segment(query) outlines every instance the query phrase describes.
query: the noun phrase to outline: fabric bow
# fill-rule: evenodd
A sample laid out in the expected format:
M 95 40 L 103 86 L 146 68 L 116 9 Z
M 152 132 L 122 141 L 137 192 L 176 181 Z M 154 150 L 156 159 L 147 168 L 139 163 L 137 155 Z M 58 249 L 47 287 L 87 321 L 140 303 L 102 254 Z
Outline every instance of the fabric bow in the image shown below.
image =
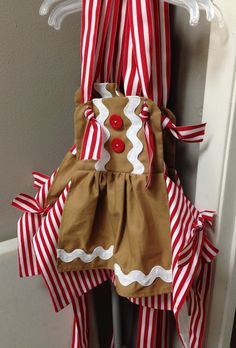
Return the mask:
M 70 150 L 71 154 L 75 156 L 77 153 L 77 147 L 75 143 L 71 148 Z
M 102 127 L 98 121 L 96 120 L 95 115 L 91 107 L 87 107 L 84 113 L 84 115 L 87 120 L 87 124 L 84 135 L 82 143 L 82 145 L 80 157 L 81 160 L 89 160 L 91 159 L 98 160 L 101 158 L 102 140 Z
M 16 208 L 21 210 L 27 213 L 31 213 L 35 214 L 46 215 L 50 209 L 52 207 L 50 206 L 45 207 L 47 208 L 43 208 L 38 201 L 38 200 L 26 194 L 22 193 L 21 192 L 12 202 L 12 206 L 16 207 Z
M 163 129 L 169 129 L 172 134 L 176 139 L 192 143 L 198 143 L 203 141 L 205 132 L 206 124 L 206 123 L 194 125 L 186 126 L 177 126 L 171 122 L 171 121 L 167 116 L 163 115 L 162 116 L 162 125 Z
M 146 187 L 147 189 L 151 182 L 151 177 L 153 161 L 154 153 L 154 139 L 153 134 L 150 123 L 150 116 L 149 109 L 147 103 L 144 103 L 141 111 L 139 115 L 143 123 L 145 138 L 146 141 L 148 154 L 149 162 L 148 179 L 146 185 Z
M 207 236 L 206 230 L 207 224 L 212 228 L 213 220 L 215 213 L 214 211 L 204 211 L 199 213 L 197 220 L 193 224 L 190 239 L 184 247 L 180 252 L 178 258 L 178 267 L 183 267 L 188 264 L 192 264 L 196 265 L 196 270 L 201 260 L 208 263 L 212 262 L 218 253 L 218 249 L 214 247 L 214 246 L 210 241 Z
M 47 175 L 43 174 L 39 172 L 34 171 L 33 173 L 32 171 L 33 178 L 34 176 L 34 181 L 33 185 L 36 189 L 40 190 L 48 181 L 51 178 Z

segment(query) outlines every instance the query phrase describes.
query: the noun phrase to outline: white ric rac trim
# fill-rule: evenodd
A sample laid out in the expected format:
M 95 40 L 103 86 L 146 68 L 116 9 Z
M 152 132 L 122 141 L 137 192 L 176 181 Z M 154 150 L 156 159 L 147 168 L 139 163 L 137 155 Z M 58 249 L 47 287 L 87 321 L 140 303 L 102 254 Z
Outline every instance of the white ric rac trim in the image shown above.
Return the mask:
M 120 283 L 124 286 L 128 286 L 134 282 L 138 282 L 140 285 L 144 286 L 148 286 L 152 284 L 155 280 L 156 278 L 160 278 L 164 281 L 168 283 L 172 283 L 172 273 L 171 269 L 167 270 L 160 266 L 156 266 L 152 268 L 149 274 L 145 275 L 142 271 L 136 270 L 134 270 L 128 273 L 129 274 L 124 274 L 120 267 L 116 262 L 114 265 L 114 270 L 115 274 L 118 278 Z
M 109 111 L 105 105 L 103 104 L 102 99 L 98 98 L 92 100 L 94 105 L 98 108 L 99 112 L 99 114 L 96 118 L 97 121 L 101 124 L 103 132 L 103 138 L 102 136 L 103 141 L 101 155 L 101 159 L 96 162 L 95 165 L 95 169 L 98 171 L 106 171 L 105 166 L 109 161 L 110 160 L 110 156 L 109 152 L 105 149 L 104 145 L 108 140 L 110 137 L 110 132 L 104 124 L 109 115 Z
M 114 246 L 112 244 L 108 249 L 104 249 L 104 248 L 100 246 L 95 248 L 92 253 L 88 254 L 84 250 L 80 249 L 76 249 L 69 253 L 62 249 L 58 249 L 57 252 L 57 257 L 65 263 L 72 262 L 74 259 L 79 258 L 84 262 L 87 263 L 91 262 L 97 257 L 98 257 L 103 260 L 107 260 L 111 258 L 113 255 Z
M 141 100 L 140 97 L 136 96 L 131 96 L 133 97 L 128 97 L 129 101 L 125 107 L 124 109 L 124 113 L 126 117 L 130 120 L 131 124 L 126 134 L 128 139 L 130 140 L 133 146 L 131 150 L 128 152 L 127 157 L 128 161 L 133 165 L 133 169 L 132 173 L 135 174 L 140 174 L 144 173 L 144 165 L 139 161 L 138 157 L 141 152 L 143 149 L 143 145 L 142 143 L 137 136 L 137 134 L 142 127 L 142 121 L 139 116 L 135 114 L 135 110 L 138 106 L 139 105 Z
M 107 90 L 106 86 L 107 88 L 107 84 L 106 82 L 104 83 L 94 83 L 94 89 L 99 93 L 102 98 L 108 98 L 112 97 L 112 93 L 108 90 Z

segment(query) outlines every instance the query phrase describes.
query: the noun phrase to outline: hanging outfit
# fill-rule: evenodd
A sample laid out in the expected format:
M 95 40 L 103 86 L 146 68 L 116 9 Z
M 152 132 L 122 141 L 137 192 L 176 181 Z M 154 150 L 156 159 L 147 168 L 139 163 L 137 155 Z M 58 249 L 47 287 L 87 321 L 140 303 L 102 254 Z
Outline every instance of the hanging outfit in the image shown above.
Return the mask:
M 81 89 L 76 92 L 75 129 L 75 144 L 65 157 L 58 169 L 49 177 L 34 172 L 36 186 L 39 190 L 35 198 L 20 194 L 12 204 L 26 212 L 18 224 L 19 257 L 20 275 L 25 276 L 42 274 L 51 295 L 56 312 L 71 303 L 75 314 L 73 347 L 88 347 L 88 329 L 85 293 L 105 281 L 110 280 L 115 284 L 118 293 L 140 307 L 137 347 L 167 347 L 166 311 L 174 311 L 178 333 L 184 347 L 201 348 L 206 300 L 210 276 L 210 264 L 217 252 L 206 236 L 206 228 L 212 226 L 213 212 L 209 211 L 199 212 L 185 196 L 175 169 L 175 139 L 191 142 L 202 142 L 206 125 L 176 127 L 174 115 L 166 108 L 169 86 L 169 64 L 170 60 L 168 20 L 168 6 L 155 0 L 145 1 L 145 12 L 142 1 L 107 1 L 87 0 L 83 2 L 81 53 L 82 60 L 81 79 Z M 124 93 L 120 92 L 115 83 L 93 83 L 94 79 L 105 81 L 117 81 Z M 90 26 L 89 13 L 94 15 L 94 25 Z M 162 335 L 156 335 L 157 326 Z

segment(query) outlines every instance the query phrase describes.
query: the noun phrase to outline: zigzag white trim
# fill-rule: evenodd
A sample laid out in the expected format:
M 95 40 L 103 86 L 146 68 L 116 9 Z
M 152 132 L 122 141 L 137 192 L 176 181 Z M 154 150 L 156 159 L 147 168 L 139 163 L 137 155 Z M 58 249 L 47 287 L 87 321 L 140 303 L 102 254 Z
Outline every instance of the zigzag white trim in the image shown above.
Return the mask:
M 97 121 L 101 124 L 103 133 L 103 141 L 101 153 L 101 159 L 96 162 L 95 165 L 95 170 L 100 171 L 106 171 L 105 166 L 109 161 L 111 156 L 110 156 L 109 152 L 105 149 L 104 145 L 108 140 L 110 137 L 110 132 L 104 124 L 109 115 L 109 111 L 105 105 L 103 103 L 101 98 L 97 98 L 92 100 L 94 104 L 98 109 L 99 110 L 99 114 L 96 118 Z
M 80 258 L 83 262 L 88 263 L 92 262 L 94 259 L 98 257 L 103 260 L 107 260 L 111 258 L 113 255 L 114 246 L 112 245 L 107 249 L 102 248 L 104 247 L 99 246 L 94 249 L 92 253 L 88 254 L 84 250 L 80 249 L 76 249 L 69 253 L 62 249 L 58 249 L 57 252 L 57 257 L 61 260 L 66 263 L 70 262 L 76 259 L 76 258 Z
M 120 283 L 124 286 L 128 286 L 134 282 L 138 282 L 140 285 L 144 286 L 148 286 L 150 285 L 154 282 L 156 278 L 160 278 L 164 281 L 168 283 L 172 283 L 172 273 L 171 269 L 167 270 L 160 266 L 156 266 L 152 268 L 149 274 L 145 275 L 142 271 L 138 270 L 134 270 L 130 272 L 127 274 L 123 273 L 120 266 L 116 263 L 114 265 L 114 270 L 115 274 L 118 278 Z
M 112 97 L 112 93 L 108 90 L 107 90 L 106 86 L 107 88 L 107 83 L 94 83 L 94 89 L 100 94 L 102 98 L 108 98 Z
M 142 143 L 137 136 L 138 131 L 142 128 L 142 122 L 139 116 L 135 114 L 135 110 L 140 103 L 141 99 L 137 96 L 132 96 L 130 97 L 126 97 L 130 100 L 129 101 L 125 107 L 124 109 L 124 113 L 126 117 L 130 120 L 131 124 L 131 125 L 127 131 L 126 135 L 133 145 L 132 149 L 128 152 L 127 157 L 128 161 L 133 165 L 133 169 L 132 174 L 143 174 L 144 172 L 144 166 L 140 161 L 138 158 L 139 155 L 143 149 L 143 145 Z

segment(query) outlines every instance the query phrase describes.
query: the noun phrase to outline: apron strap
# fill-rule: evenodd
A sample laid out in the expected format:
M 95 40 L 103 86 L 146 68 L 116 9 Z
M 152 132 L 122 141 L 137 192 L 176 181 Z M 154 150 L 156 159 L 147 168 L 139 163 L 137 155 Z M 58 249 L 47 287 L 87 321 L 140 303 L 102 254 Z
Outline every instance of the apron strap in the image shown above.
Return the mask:
M 160 26 L 160 7 L 159 0 L 155 0 L 151 2 L 152 14 L 152 33 L 153 37 L 152 42 L 152 55 L 151 76 L 149 90 L 150 95 L 150 99 L 154 100 L 156 104 L 160 107 L 162 106 L 163 85 L 162 78 L 162 57 L 163 53 L 161 47 L 161 37 L 166 29 Z
M 90 100 L 92 95 L 92 87 L 94 81 L 101 82 L 111 82 L 111 74 L 115 45 L 119 11 L 121 0 L 112 1 L 114 0 L 83 0 L 82 24 L 81 43 L 81 99 L 84 103 Z M 93 19 L 91 24 L 91 18 Z
M 130 26 L 131 31 L 131 35 L 134 55 L 139 78 L 142 88 L 142 93 L 144 97 L 149 97 L 149 85 L 151 76 L 152 54 L 152 42 L 153 36 L 152 23 L 151 0 L 136 0 L 134 1 L 128 1 L 128 18 Z
M 155 101 L 158 106 L 166 106 L 168 98 L 170 86 L 170 44 L 169 15 L 168 4 L 160 2 L 159 0 L 130 0 L 132 1 L 122 0 L 113 1 L 111 0 L 83 0 L 81 40 L 81 92 L 82 102 L 88 102 L 91 98 L 93 81 L 107 82 L 112 80 L 119 83 L 123 80 L 125 95 L 142 95 Z
M 109 23 L 111 16 L 113 4 L 113 0 L 103 0 L 101 6 L 101 14 L 99 23 L 99 27 L 97 40 L 95 58 L 95 76 L 94 80 L 96 81 L 100 81 L 100 75 L 102 64 L 104 64 L 104 51 L 106 43 L 106 39 L 108 31 Z
M 125 46 L 124 52 L 122 73 L 125 95 L 142 95 L 149 98 L 155 102 L 159 107 L 166 106 L 169 94 L 170 84 L 170 42 L 169 15 L 168 4 L 164 4 L 158 0 L 132 0 L 128 2 L 126 13 L 126 24 L 125 34 L 122 41 Z
M 100 18 L 101 0 L 83 0 L 82 20 L 81 37 L 81 97 L 83 104 L 90 100 L 92 91 L 92 87 L 94 79 L 94 70 L 95 50 L 97 39 L 99 19 Z
M 111 79 L 116 82 L 120 85 L 123 66 L 124 53 L 125 41 L 125 35 L 127 15 L 127 0 L 121 0 L 118 15 L 118 21 L 119 25 L 117 26 L 117 30 L 115 42 L 115 47 L 114 49 L 116 53 L 117 54 L 113 55 L 113 60 L 111 70 Z
M 159 75 L 163 77 L 161 82 L 162 86 L 162 99 L 160 99 L 160 104 L 157 105 L 161 106 L 166 107 L 168 101 L 170 90 L 170 86 L 171 64 L 171 57 L 170 34 L 170 27 L 169 8 L 169 4 L 166 2 L 158 0 L 154 0 L 154 3 L 158 3 L 159 5 L 160 32 L 160 39 L 161 49 L 160 47 L 161 55 L 161 60 L 162 74 Z
M 128 14 L 127 12 L 126 19 L 124 37 L 123 39 L 124 43 L 123 58 L 123 68 L 122 73 L 124 89 L 125 95 L 129 96 L 130 95 L 140 95 L 141 91 L 141 87 L 140 80 L 138 75 L 138 71 L 134 53 L 134 50 L 132 38 L 130 24 Z M 128 13 L 128 8 L 127 11 Z
M 110 15 L 110 19 L 107 32 L 105 44 L 105 48 L 103 54 L 103 60 L 101 65 L 100 63 L 100 72 L 99 81 L 102 82 L 116 82 L 116 80 L 113 81 L 111 78 L 111 73 L 112 65 L 114 57 L 115 41 L 117 33 L 118 23 L 118 17 L 120 5 L 122 1 L 120 0 L 114 0 L 116 1 L 112 1 L 112 6 Z

